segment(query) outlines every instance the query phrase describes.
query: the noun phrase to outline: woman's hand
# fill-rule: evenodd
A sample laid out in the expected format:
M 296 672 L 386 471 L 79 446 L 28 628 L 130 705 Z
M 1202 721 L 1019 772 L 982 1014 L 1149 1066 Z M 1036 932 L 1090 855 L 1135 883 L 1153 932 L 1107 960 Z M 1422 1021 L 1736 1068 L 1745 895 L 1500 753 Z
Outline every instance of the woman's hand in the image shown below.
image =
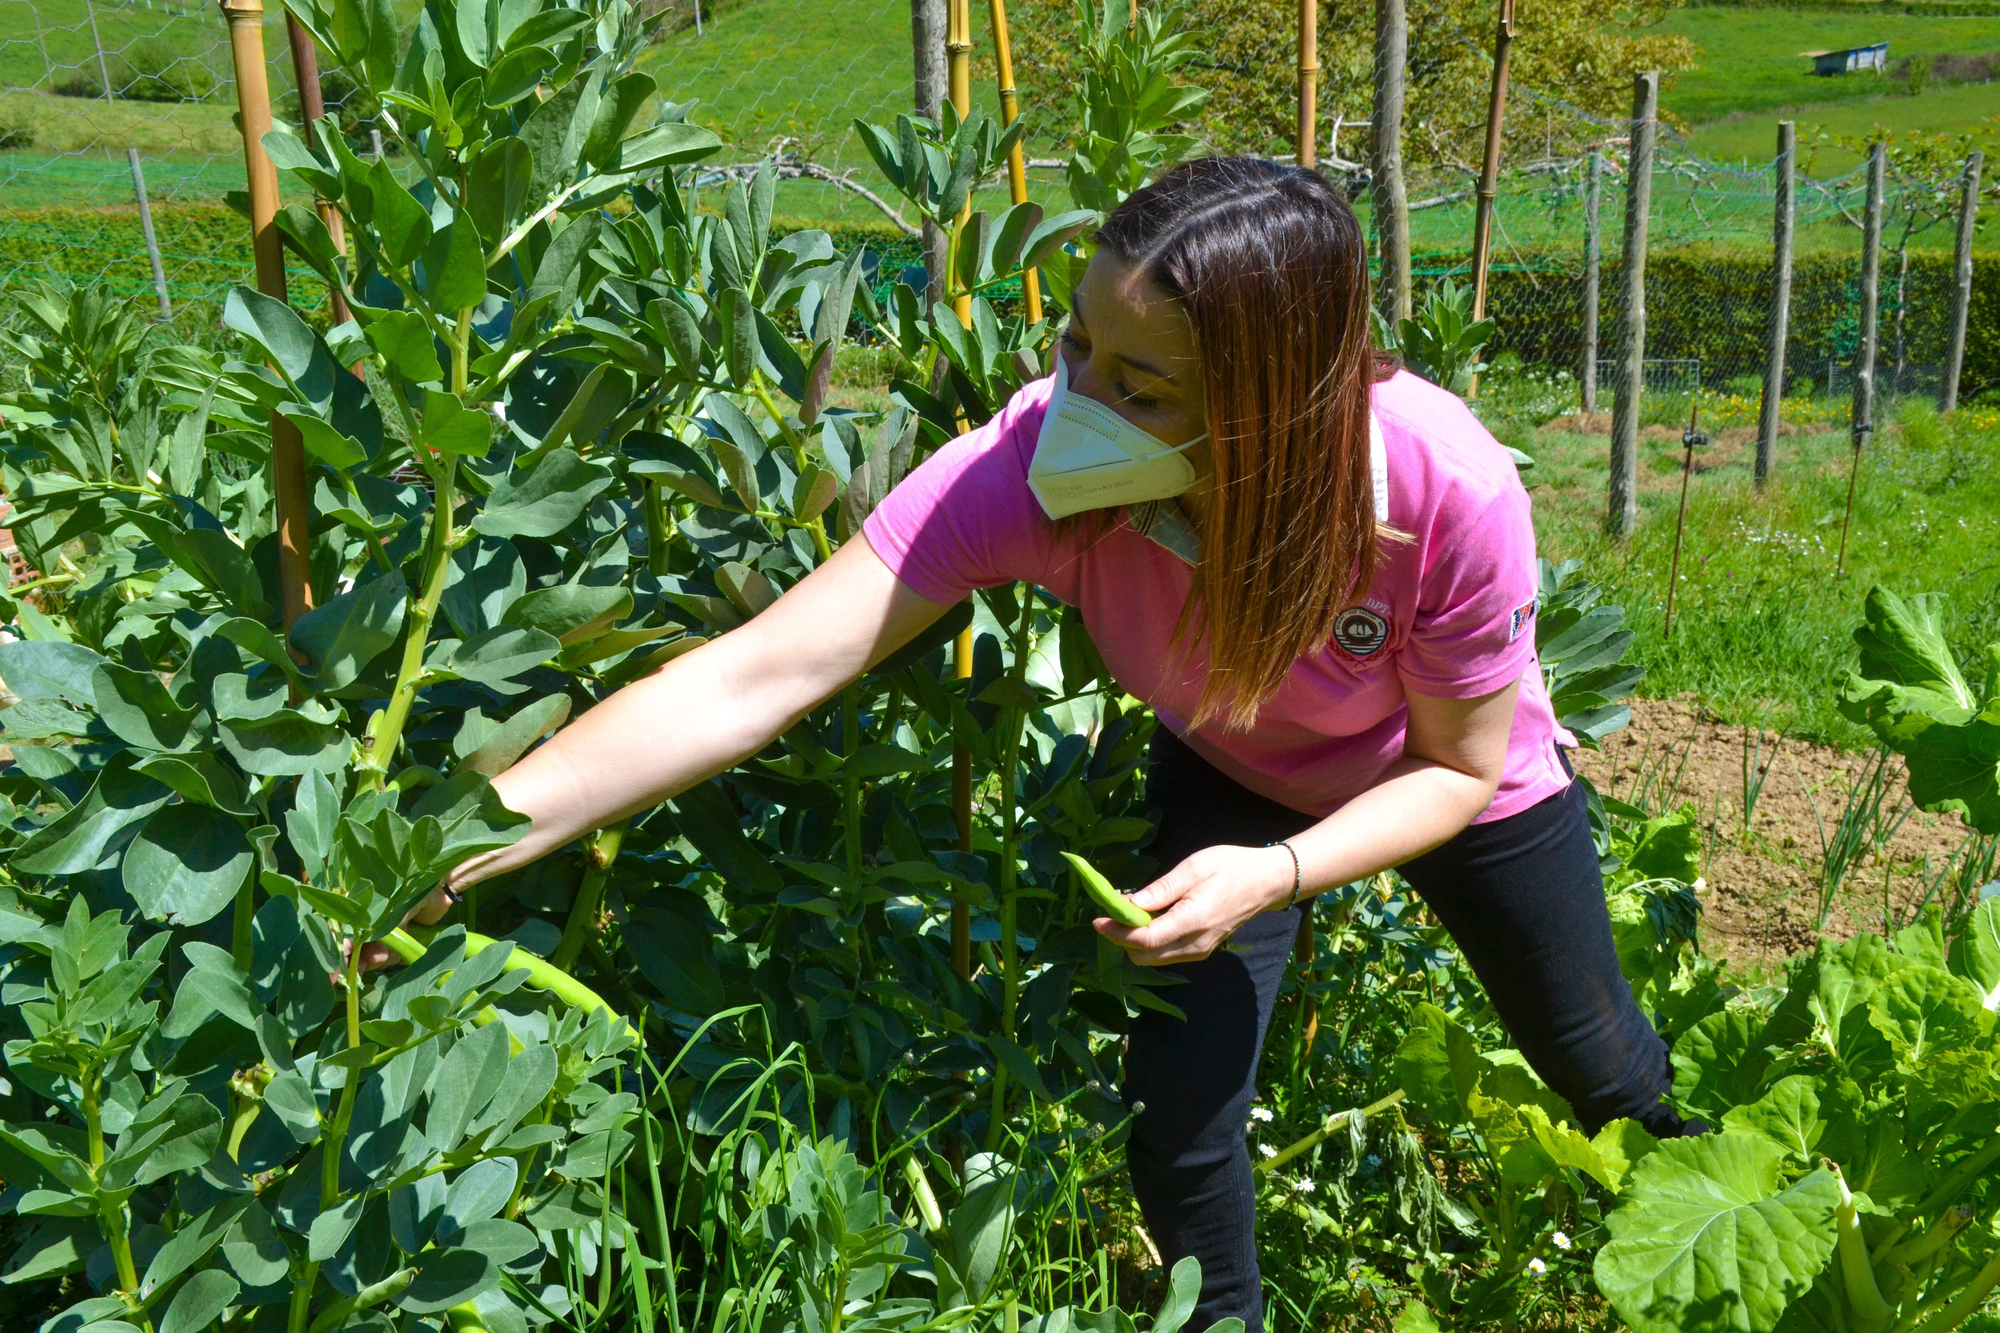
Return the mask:
M 1154 921 L 1143 927 L 1125 927 L 1103 917 L 1093 923 L 1101 934 L 1128 950 L 1136 963 L 1153 966 L 1201 960 L 1223 946 L 1236 929 L 1259 913 L 1284 906 L 1291 897 L 1294 875 L 1292 856 L 1281 846 L 1259 848 L 1221 844 L 1193 853 L 1167 874 L 1130 896 L 1134 904 L 1155 915 Z

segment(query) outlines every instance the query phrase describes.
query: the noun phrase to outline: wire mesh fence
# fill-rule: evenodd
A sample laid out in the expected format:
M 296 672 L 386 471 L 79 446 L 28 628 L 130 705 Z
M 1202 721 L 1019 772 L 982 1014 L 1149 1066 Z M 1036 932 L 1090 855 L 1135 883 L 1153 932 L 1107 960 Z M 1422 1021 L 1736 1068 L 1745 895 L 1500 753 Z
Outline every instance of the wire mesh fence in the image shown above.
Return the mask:
M 228 191 L 243 189 L 242 145 L 234 126 L 235 88 L 226 26 L 216 5 L 185 0 L 0 0 L 0 290 L 57 276 L 149 302 L 157 299 L 138 203 L 139 189 L 146 193 L 168 298 L 174 307 L 205 304 L 249 268 L 248 230 L 223 202 Z M 272 89 L 294 102 L 281 8 L 264 25 Z
M 11 289 L 50 278 L 92 284 L 149 305 L 157 299 L 135 185 L 147 193 L 166 297 L 186 327 L 212 323 L 220 294 L 251 271 L 247 224 L 225 201 L 244 181 L 226 24 L 212 0 L 0 0 L 0 321 Z M 876 248 L 885 278 L 917 260 L 851 127 L 856 117 L 886 123 L 912 102 L 910 5 L 895 0 L 645 0 L 641 13 L 653 40 L 641 62 L 661 93 L 722 136 L 728 148 L 695 178 L 695 204 L 720 204 L 714 187 L 766 160 L 780 164 L 780 223 L 831 227 Z M 1515 90 L 1508 164 L 1496 202 L 1490 308 L 1500 327 L 1496 352 L 1580 377 L 1584 366 L 1585 267 L 1593 178 L 1599 247 L 1598 374 L 1607 377 L 1617 322 L 1626 127 L 1527 88 Z M 1706 161 L 1668 135 L 1655 165 L 1647 273 L 1648 381 L 1754 395 L 1762 371 L 1771 279 L 1772 169 Z M 1861 171 L 1799 175 L 1787 392 L 1842 393 L 1859 334 L 1860 218 L 1866 181 Z M 1952 287 L 1951 230 L 1936 180 L 1891 179 L 1883 247 L 1881 384 L 1889 392 L 1930 392 L 1943 359 Z M 1467 277 L 1475 195 L 1456 150 L 1412 171 L 1411 232 L 1417 282 Z M 1321 155 L 1366 215 L 1365 123 L 1329 113 Z M 277 117 L 296 123 L 298 111 L 281 5 L 270 0 L 263 40 Z M 359 152 L 368 153 L 368 107 L 347 104 L 339 72 L 328 70 L 323 91 Z M 1049 162 L 1031 173 L 1031 197 L 1066 207 L 1061 171 Z M 974 69 L 988 69 L 984 24 L 975 24 Z M 2000 374 L 1973 359 L 1967 390 Z M 1059 122 L 1066 108 L 1029 108 L 1032 116 Z M 415 0 L 395 0 L 408 18 Z

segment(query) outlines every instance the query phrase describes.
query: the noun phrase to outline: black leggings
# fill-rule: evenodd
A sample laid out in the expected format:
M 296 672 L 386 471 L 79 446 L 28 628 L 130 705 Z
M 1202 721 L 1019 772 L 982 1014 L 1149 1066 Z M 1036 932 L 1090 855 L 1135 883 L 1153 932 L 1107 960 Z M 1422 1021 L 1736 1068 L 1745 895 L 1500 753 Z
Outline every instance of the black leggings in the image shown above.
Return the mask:
M 1636 1004 L 1618 965 L 1582 790 L 1577 784 L 1514 816 L 1474 826 L 1399 869 L 1452 934 L 1521 1051 L 1551 1088 L 1568 1099 L 1588 1132 L 1624 1115 L 1663 1137 L 1681 1133 L 1680 1119 L 1661 1100 L 1672 1085 L 1666 1047 Z M 1261 1333 L 1263 1302 L 1255 1245 L 1255 1201 L 1245 1134 L 1263 1039 L 1304 907 L 1255 917 L 1234 934 L 1237 950 L 1173 968 L 1187 980 L 1162 995 L 1186 1014 L 1185 1022 L 1146 1009 L 1135 1022 L 1125 1057 L 1124 1101 L 1145 1106 L 1135 1121 L 1127 1154 L 1137 1200 L 1166 1265 L 1193 1254 L 1202 1262 L 1202 1296 L 1190 1328 L 1234 1316 Z M 1199 849 L 1220 844 L 1258 846 L 1295 835 L 1318 821 L 1238 786 L 1162 728 L 1151 745 L 1147 801 L 1160 815 L 1160 834 L 1150 850 L 1164 871 Z

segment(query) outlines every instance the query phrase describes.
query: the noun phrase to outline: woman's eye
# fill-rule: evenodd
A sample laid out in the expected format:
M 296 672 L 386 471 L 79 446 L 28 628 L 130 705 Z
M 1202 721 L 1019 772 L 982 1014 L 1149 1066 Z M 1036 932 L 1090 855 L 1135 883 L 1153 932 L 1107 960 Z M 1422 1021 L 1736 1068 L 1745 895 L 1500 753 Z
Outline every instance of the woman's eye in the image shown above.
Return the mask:
M 1158 405 L 1158 400 L 1150 396 L 1135 394 L 1121 381 L 1114 381 L 1114 389 L 1118 394 L 1121 402 L 1134 408 L 1149 409 Z
M 1081 351 L 1087 350 L 1087 345 L 1081 337 L 1072 329 L 1065 328 L 1061 336 L 1060 341 L 1069 348 Z

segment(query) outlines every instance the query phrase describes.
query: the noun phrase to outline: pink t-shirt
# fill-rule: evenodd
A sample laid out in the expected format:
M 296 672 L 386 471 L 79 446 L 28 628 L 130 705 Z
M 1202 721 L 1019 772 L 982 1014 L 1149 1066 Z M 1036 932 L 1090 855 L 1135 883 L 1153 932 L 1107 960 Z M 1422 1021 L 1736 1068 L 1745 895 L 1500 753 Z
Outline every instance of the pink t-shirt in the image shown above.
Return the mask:
M 1206 760 L 1245 787 L 1304 813 L 1326 815 L 1374 784 L 1403 751 L 1407 690 L 1432 697 L 1473 698 L 1522 682 L 1503 777 L 1494 800 L 1475 822 L 1495 820 L 1526 809 L 1567 786 L 1555 747 L 1576 742 L 1553 718 L 1535 654 L 1533 620 L 1538 582 L 1530 503 L 1511 458 L 1458 398 L 1405 371 L 1374 387 L 1373 407 L 1386 459 L 1388 523 L 1414 540 L 1385 544 L 1367 598 L 1341 615 L 1332 643 L 1299 659 L 1248 730 L 1185 726 L 1200 700 L 1202 654 L 1182 669 L 1171 639 L 1191 583 L 1192 567 L 1143 513 L 1138 520 L 1156 535 L 1142 535 L 1129 512 L 1093 541 L 1046 518 L 1025 480 L 1054 379 L 1026 385 L 987 425 L 947 445 L 911 473 L 865 521 L 863 530 L 873 549 L 905 585 L 932 602 L 956 603 L 973 589 L 1029 580 L 1078 609 L 1111 674 Z

